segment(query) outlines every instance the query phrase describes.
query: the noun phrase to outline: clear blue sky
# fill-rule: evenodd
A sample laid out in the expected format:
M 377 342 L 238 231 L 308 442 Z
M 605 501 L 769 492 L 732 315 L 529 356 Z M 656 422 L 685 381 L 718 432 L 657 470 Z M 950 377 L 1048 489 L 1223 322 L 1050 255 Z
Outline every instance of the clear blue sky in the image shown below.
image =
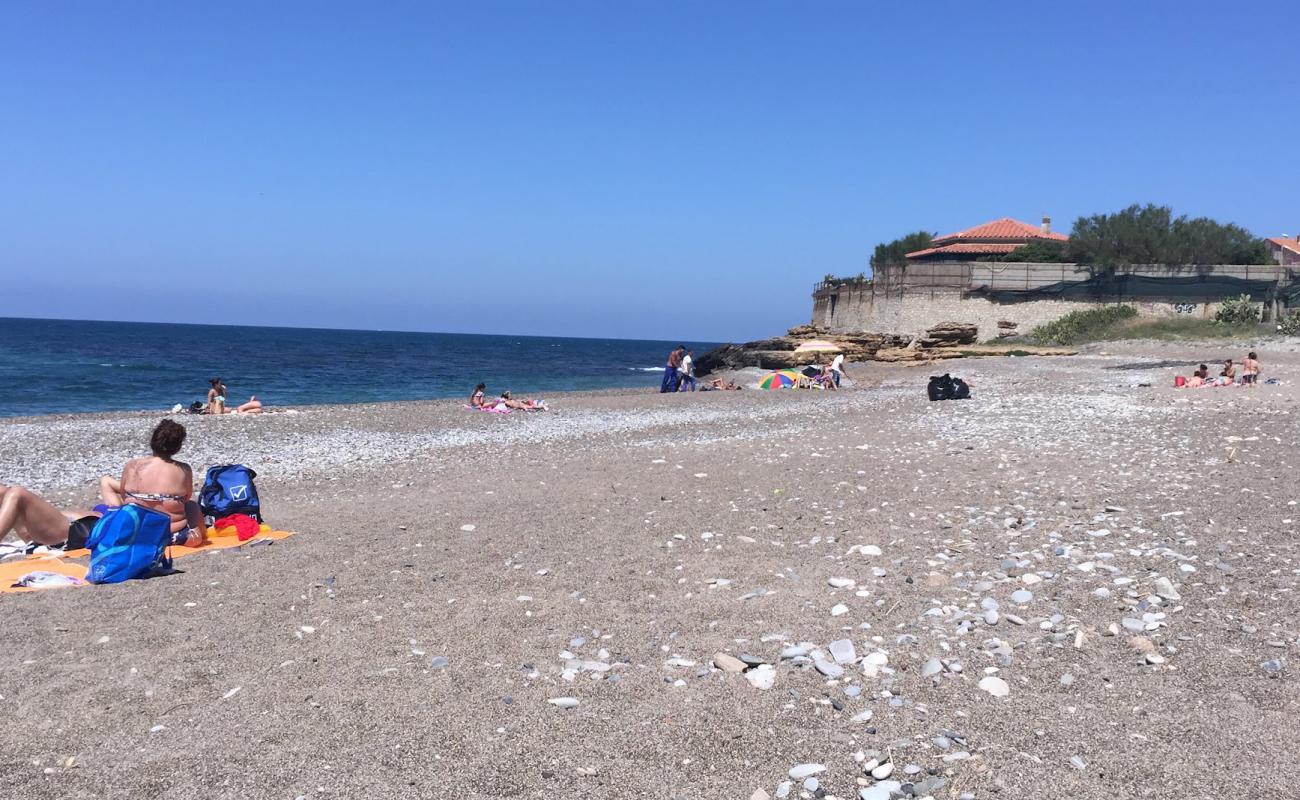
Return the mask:
M 40 316 L 737 341 L 767 335 L 809 319 L 811 286 L 822 274 L 863 272 L 874 244 L 918 228 L 946 232 L 1005 215 L 1033 222 L 1045 212 L 1063 229 L 1076 217 L 1147 201 L 1243 224 L 1260 235 L 1300 232 L 1297 14 L 1293 3 L 1135 2 L 1091 3 L 764 2 L 154 3 L 25 2 L 7 4 L 0 30 L 0 316 Z

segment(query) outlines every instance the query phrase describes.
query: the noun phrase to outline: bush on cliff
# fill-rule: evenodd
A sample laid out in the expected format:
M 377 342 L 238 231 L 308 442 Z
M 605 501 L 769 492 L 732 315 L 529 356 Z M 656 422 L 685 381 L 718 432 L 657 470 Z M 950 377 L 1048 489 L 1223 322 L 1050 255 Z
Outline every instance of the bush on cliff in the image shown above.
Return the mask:
M 1284 335 L 1291 336 L 1300 335 L 1300 310 L 1295 310 L 1281 317 L 1277 325 L 1277 331 Z
M 1249 325 L 1258 324 L 1260 320 L 1260 310 L 1252 301 L 1250 295 L 1244 293 L 1238 297 L 1224 299 L 1220 304 L 1216 312 L 1215 322 L 1227 325 Z
M 1030 338 L 1040 343 L 1065 345 L 1077 343 L 1100 337 L 1109 329 L 1116 325 L 1137 317 L 1137 309 L 1129 305 L 1107 305 L 1093 309 L 1072 312 L 1054 321 L 1034 328 L 1030 333 Z

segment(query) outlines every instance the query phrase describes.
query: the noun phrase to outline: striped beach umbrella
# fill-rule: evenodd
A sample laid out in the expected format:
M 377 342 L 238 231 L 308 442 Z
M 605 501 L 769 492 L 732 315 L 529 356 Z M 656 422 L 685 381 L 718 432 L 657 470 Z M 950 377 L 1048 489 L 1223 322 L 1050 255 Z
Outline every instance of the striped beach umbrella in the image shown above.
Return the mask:
M 788 388 L 795 386 L 798 381 L 798 374 L 788 370 L 782 370 L 773 372 L 766 375 L 759 381 L 759 388 L 768 390 Z

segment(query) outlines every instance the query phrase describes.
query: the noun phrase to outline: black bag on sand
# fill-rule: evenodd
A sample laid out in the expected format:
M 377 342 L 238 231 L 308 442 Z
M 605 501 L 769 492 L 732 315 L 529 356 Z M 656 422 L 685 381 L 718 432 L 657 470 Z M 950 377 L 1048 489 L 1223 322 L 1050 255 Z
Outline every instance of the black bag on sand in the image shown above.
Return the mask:
M 931 376 L 927 388 L 927 397 L 932 401 L 959 399 L 970 399 L 970 388 L 961 378 L 952 378 L 948 373 L 941 376 Z

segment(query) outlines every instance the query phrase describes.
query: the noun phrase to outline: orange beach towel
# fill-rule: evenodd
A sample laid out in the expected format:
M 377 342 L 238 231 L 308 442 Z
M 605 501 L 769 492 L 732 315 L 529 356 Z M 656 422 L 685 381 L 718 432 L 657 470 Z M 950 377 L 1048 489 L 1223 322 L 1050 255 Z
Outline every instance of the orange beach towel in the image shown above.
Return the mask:
M 0 564 L 0 593 L 37 591 L 27 587 L 14 587 L 13 583 L 30 572 L 47 571 L 73 576 L 84 580 L 88 570 L 88 565 L 71 561 L 86 558 L 91 554 L 89 548 L 64 552 L 60 555 L 46 554 L 29 556 L 25 559 Z M 250 545 L 266 540 L 282 540 L 295 534 L 288 531 L 265 530 L 250 540 L 241 542 L 234 528 L 223 528 L 210 533 L 207 541 L 201 547 L 190 547 L 174 546 L 170 548 L 171 557 L 178 558 L 201 553 Z

